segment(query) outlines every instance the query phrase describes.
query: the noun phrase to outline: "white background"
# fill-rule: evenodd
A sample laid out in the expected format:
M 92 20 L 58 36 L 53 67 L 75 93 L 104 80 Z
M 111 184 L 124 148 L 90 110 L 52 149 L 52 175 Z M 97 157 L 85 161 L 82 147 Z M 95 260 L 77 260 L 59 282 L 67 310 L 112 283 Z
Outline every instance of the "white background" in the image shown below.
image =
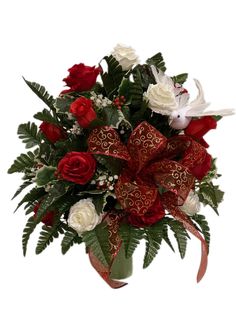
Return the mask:
M 224 203 L 219 207 L 220 217 L 216 216 L 210 208 L 203 209 L 203 213 L 207 215 L 212 230 L 212 239 L 208 271 L 201 283 L 197 285 L 195 279 L 200 257 L 200 244 L 194 238 L 189 244 L 187 256 L 183 261 L 164 245 L 152 265 L 146 270 L 141 270 L 141 262 L 144 252 L 144 246 L 135 253 L 135 267 L 133 276 L 129 280 L 129 285 L 119 290 L 112 290 L 105 284 L 91 267 L 82 247 L 73 247 L 66 256 L 61 256 L 59 241 L 55 242 L 40 256 L 33 255 L 36 237 L 32 238 L 27 257 L 23 258 L 21 248 L 21 233 L 26 220 L 22 210 L 12 215 L 17 201 L 9 201 L 20 182 L 20 175 L 6 175 L 7 169 L 15 157 L 25 150 L 17 137 L 16 132 L 18 124 L 32 119 L 32 115 L 43 108 L 42 104 L 23 82 L 21 75 L 47 86 L 50 93 L 56 96 L 63 88 L 62 80 L 67 74 L 67 69 L 75 63 L 83 62 L 88 65 L 94 65 L 119 42 L 125 43 L 135 47 L 142 61 L 159 51 L 163 52 L 167 65 L 169 75 L 190 72 L 189 85 L 194 97 L 196 92 L 191 83 L 191 78 L 196 77 L 201 81 L 206 92 L 206 99 L 210 101 L 215 108 L 235 107 L 236 62 L 235 33 L 236 25 L 234 1 L 185 0 L 105 1 L 76 1 L 70 0 L 44 1 L 8 0 L 1 2 L 0 15 L 1 49 L 0 68 L 1 92 L 0 103 L 1 112 L 0 132 L 1 188 L 0 245 L 1 249 L 0 268 L 0 283 L 1 293 L 0 312 L 5 314 L 16 313 L 55 313 L 59 314 L 66 313 L 100 312 L 105 313 L 185 313 L 235 313 L 236 270 L 235 243 L 236 238 L 235 187 L 235 117 L 229 117 L 219 122 L 218 129 L 209 133 L 207 140 L 211 144 L 210 151 L 214 156 L 218 156 L 218 167 L 223 176 L 219 181 L 222 189 L 226 191 Z

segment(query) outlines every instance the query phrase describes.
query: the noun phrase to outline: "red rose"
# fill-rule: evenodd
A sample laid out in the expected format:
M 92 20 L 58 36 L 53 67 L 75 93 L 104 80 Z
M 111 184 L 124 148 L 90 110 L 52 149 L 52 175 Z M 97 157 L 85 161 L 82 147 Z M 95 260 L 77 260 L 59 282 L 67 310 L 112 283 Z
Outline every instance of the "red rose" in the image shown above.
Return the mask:
M 55 211 L 51 211 L 49 212 L 43 216 L 42 221 L 41 219 L 42 223 L 43 223 L 47 226 L 52 226 L 54 221 L 55 215 L 56 214 Z M 36 204 L 33 210 L 34 211 L 34 215 L 36 218 L 36 215 L 40 206 L 40 202 Z
M 76 64 L 67 71 L 69 71 L 69 75 L 65 78 L 63 80 L 70 89 L 69 90 L 65 90 L 61 93 L 63 94 L 71 92 L 80 92 L 89 90 L 95 85 L 97 77 L 100 72 L 100 69 L 98 68 L 87 66 L 82 63 L 78 64 Z
M 130 214 L 128 217 L 128 222 L 136 227 L 143 227 L 148 226 L 154 224 L 160 220 L 165 216 L 165 212 L 163 208 L 162 204 L 160 200 L 160 197 L 158 196 L 155 202 L 151 208 L 149 208 L 148 212 L 146 212 L 143 216 L 139 216 L 134 214 Z
M 63 129 L 53 124 L 46 122 L 42 122 L 39 128 L 40 128 L 41 131 L 50 142 L 54 143 L 58 141 L 66 138 L 66 135 Z
M 77 184 L 83 185 L 90 181 L 94 174 L 96 169 L 96 161 L 93 156 L 89 153 L 85 152 L 69 152 L 61 159 L 58 165 L 58 174 L 65 180 L 73 182 Z
M 191 121 L 188 126 L 184 131 L 186 135 L 190 136 L 194 139 L 196 140 L 202 145 L 206 148 L 210 146 L 204 141 L 203 137 L 209 130 L 214 129 L 216 128 L 217 124 L 216 120 L 212 117 L 210 116 L 206 116 L 195 120 L 191 120 Z
M 86 128 L 87 128 L 92 121 L 96 119 L 96 114 L 93 108 L 92 107 L 92 101 L 82 96 L 75 100 L 70 106 L 70 112 L 76 117 L 78 122 L 81 127 Z
M 205 158 L 205 159 L 202 163 L 202 164 L 189 169 L 192 174 L 199 180 L 202 180 L 204 176 L 206 176 L 210 170 L 211 169 L 212 161 L 212 157 L 207 152 Z

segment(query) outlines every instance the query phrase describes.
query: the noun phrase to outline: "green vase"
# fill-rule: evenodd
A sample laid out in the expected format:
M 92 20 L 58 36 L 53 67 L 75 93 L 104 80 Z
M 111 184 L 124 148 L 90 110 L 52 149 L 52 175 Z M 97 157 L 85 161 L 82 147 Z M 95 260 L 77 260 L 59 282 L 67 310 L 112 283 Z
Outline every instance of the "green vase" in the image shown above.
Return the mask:
M 123 244 L 122 244 L 120 249 L 115 259 L 111 268 L 110 278 L 119 280 L 127 278 L 131 276 L 133 268 L 132 257 L 130 258 L 126 258 L 125 256 L 125 252 Z

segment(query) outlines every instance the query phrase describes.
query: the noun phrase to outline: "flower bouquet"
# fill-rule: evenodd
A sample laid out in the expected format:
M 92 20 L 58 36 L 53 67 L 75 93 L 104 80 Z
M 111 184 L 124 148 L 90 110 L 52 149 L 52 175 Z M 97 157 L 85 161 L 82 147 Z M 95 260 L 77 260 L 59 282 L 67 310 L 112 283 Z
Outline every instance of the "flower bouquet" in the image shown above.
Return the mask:
M 207 151 L 208 145 L 203 137 L 210 130 L 216 128 L 217 122 L 224 115 L 233 114 L 229 108 L 221 111 L 205 111 L 208 105 L 205 101 L 201 84 L 195 80 L 198 91 L 198 97 L 190 102 L 190 96 L 184 85 L 188 75 L 185 73 L 167 77 L 165 64 L 161 53 L 157 53 L 143 64 L 139 64 L 137 55 L 131 47 L 117 45 L 109 56 L 105 56 L 97 67 L 86 66 L 82 63 L 75 65 L 68 70 L 69 74 L 64 80 L 67 87 L 55 100 L 40 84 L 24 80 L 33 92 L 48 106 L 34 115 L 35 119 L 41 121 L 39 127 L 33 122 L 22 123 L 18 128 L 18 136 L 29 150 L 16 158 L 8 173 L 23 172 L 23 182 L 13 197 L 16 197 L 23 189 L 28 188 L 28 192 L 18 204 L 17 209 L 23 205 L 25 212 L 29 217 L 23 232 L 22 244 L 24 256 L 30 236 L 38 224 L 43 224 L 36 249 L 36 254 L 41 253 L 58 235 L 63 235 L 61 247 L 63 255 L 75 244 L 84 243 L 92 265 L 107 283 L 114 288 L 122 287 L 125 283 L 119 280 L 132 275 L 132 256 L 138 244 L 144 238 L 146 245 L 143 267 L 148 267 L 157 254 L 163 241 L 174 251 L 173 245 L 169 237 L 171 231 L 174 235 L 182 259 L 185 255 L 189 233 L 200 240 L 202 251 L 201 261 L 196 281 L 201 280 L 206 270 L 210 238 L 208 223 L 203 215 L 199 214 L 200 204 L 210 205 L 217 214 L 217 208 L 223 197 L 223 192 L 212 182 L 218 178 L 216 161 Z

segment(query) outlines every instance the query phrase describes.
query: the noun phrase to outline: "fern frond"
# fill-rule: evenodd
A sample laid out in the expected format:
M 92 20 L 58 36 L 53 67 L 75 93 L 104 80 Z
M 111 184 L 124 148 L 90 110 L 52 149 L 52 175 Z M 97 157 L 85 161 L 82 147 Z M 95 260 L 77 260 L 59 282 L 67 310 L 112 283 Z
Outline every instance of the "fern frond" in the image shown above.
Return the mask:
M 62 226 L 62 222 L 60 221 L 51 226 L 46 226 L 45 224 L 42 228 L 42 232 L 41 230 L 40 235 L 36 248 L 36 254 L 39 254 L 45 250 L 47 246 L 49 246 L 52 241 L 56 238 L 58 238 L 59 234 L 63 234 L 64 232 Z
M 32 168 L 35 164 L 35 160 L 36 156 L 33 152 L 30 151 L 25 154 L 22 154 L 15 159 L 13 163 L 8 170 L 8 173 L 11 174 L 17 172 L 23 172 L 27 169 L 28 169 Z
M 12 200 L 17 196 L 27 187 L 33 183 L 32 181 L 24 181 L 20 186 L 15 193 L 12 198 Z
M 41 141 L 41 135 L 38 131 L 38 129 L 35 123 L 33 122 L 30 122 L 22 124 L 19 125 L 17 133 L 20 140 L 21 138 L 22 142 L 26 144 L 26 148 L 30 148 L 36 145 L 40 145 Z
M 133 254 L 143 236 L 143 230 L 138 228 L 136 228 L 128 224 L 122 224 L 119 230 L 119 233 L 123 241 L 126 257 L 126 258 L 130 258 Z
M 93 230 L 85 232 L 82 237 L 86 245 L 86 247 L 88 247 L 104 266 L 109 266 L 111 260 L 109 243 L 108 236 L 108 229 L 106 225 L 102 223 L 98 225 L 93 229 Z
M 169 225 L 171 230 L 172 230 L 176 239 L 181 258 L 184 258 L 186 252 L 187 242 L 187 238 L 189 237 L 187 232 L 183 225 L 179 221 L 171 219 L 169 219 L 168 222 Z
M 146 247 L 144 259 L 143 268 L 147 268 L 151 263 L 157 254 L 161 244 L 163 236 L 163 223 L 164 222 L 160 221 L 154 225 L 147 228 L 145 228 L 145 233 Z
M 47 105 L 50 109 L 55 110 L 54 106 L 53 105 L 55 101 L 53 97 L 49 95 L 44 86 L 41 85 L 35 82 L 31 82 L 27 80 L 23 77 L 23 78 L 25 82 L 36 95 Z
M 78 243 L 78 244 L 82 242 L 82 238 L 78 236 L 77 232 L 70 228 L 71 229 L 67 230 L 62 240 L 61 244 L 61 248 L 62 254 L 66 254 L 69 249 L 74 245 L 72 244 Z
M 156 54 L 155 55 L 148 59 L 146 60 L 147 64 L 152 65 L 153 65 L 157 68 L 164 72 L 166 71 L 165 63 L 163 57 L 161 53 L 160 52 Z
M 29 191 L 23 198 L 19 203 L 16 209 L 17 210 L 21 205 L 25 203 L 29 203 L 29 205 L 35 202 L 36 201 L 41 199 L 46 193 L 44 188 L 39 188 L 35 187 Z
M 49 110 L 45 109 L 42 110 L 44 111 L 36 113 L 34 116 L 34 118 L 42 121 L 57 125 L 58 123 L 57 119 L 53 116 L 52 115 Z

